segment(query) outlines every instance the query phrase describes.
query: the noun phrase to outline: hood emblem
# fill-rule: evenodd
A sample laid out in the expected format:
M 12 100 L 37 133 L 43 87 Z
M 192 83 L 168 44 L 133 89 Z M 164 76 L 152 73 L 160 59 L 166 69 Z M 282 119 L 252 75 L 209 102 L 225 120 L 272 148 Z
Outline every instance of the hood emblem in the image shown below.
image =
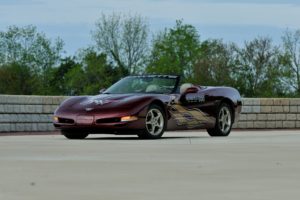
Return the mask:
M 94 109 L 92 108 L 85 108 L 86 111 L 90 111 Z

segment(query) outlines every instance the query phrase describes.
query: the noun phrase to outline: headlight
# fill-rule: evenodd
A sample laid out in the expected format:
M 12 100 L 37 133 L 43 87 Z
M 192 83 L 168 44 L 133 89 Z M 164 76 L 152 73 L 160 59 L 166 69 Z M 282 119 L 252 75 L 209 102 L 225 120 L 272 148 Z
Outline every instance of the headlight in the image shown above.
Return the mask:
M 56 124 L 57 123 L 59 122 L 59 118 L 57 116 L 53 116 L 53 120 Z
M 138 120 L 138 117 L 134 116 L 123 116 L 125 117 L 121 117 L 121 122 L 128 122 Z

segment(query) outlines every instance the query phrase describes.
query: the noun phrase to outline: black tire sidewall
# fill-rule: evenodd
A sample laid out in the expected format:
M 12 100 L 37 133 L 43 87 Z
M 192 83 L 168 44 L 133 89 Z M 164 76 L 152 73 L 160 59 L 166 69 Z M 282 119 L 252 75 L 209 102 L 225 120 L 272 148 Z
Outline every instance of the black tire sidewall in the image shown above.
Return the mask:
M 230 134 L 233 124 L 233 118 L 232 120 L 233 115 L 233 111 L 230 106 L 226 103 L 221 103 L 216 113 L 216 123 L 214 128 L 207 129 L 208 134 L 213 137 L 221 137 L 228 136 Z M 227 107 L 229 109 L 231 117 L 231 124 L 230 129 L 226 132 L 224 133 L 221 129 L 219 123 L 219 116 L 220 112 L 223 107 Z

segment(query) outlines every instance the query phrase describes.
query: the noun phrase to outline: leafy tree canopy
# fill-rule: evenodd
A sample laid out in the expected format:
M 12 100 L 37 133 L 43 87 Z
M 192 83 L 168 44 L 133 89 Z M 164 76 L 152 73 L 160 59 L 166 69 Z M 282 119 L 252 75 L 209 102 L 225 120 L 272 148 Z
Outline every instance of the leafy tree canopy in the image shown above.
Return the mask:
M 60 59 L 63 47 L 63 41 L 58 38 L 53 42 L 45 36 L 45 34 L 38 32 L 35 26 L 30 25 L 28 26 L 20 27 L 14 26 L 10 26 L 7 31 L 0 31 L 0 65 L 15 63 L 28 66 L 32 70 L 36 72 L 42 72 L 58 63 Z
M 200 47 L 200 42 L 198 33 L 195 27 L 191 25 L 187 24 L 183 24 L 183 20 L 177 20 L 174 28 L 167 29 L 163 32 L 159 33 L 153 40 L 153 46 L 150 59 L 149 64 L 147 68 L 147 72 L 154 73 L 175 74 L 182 75 L 186 79 L 194 78 L 193 67 L 198 58 Z

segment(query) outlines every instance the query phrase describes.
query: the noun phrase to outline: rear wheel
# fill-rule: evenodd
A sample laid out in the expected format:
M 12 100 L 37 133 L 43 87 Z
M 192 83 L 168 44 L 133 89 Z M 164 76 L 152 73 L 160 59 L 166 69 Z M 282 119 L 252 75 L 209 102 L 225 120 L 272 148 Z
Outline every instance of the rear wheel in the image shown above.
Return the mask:
M 207 129 L 208 134 L 211 136 L 227 136 L 230 134 L 233 122 L 233 117 L 232 112 L 233 112 L 229 105 L 225 103 L 222 103 L 219 107 L 218 111 L 217 112 L 215 128 Z
M 69 131 L 65 130 L 61 130 L 62 136 L 63 134 L 66 138 L 71 139 L 83 139 L 85 138 L 90 134 L 86 133 L 85 133 L 81 131 L 67 130 Z
M 146 139 L 156 139 L 160 138 L 163 134 L 165 130 L 166 126 L 166 119 L 165 114 L 163 110 L 160 106 L 156 105 L 151 105 L 148 110 L 145 120 L 145 126 L 144 130 L 140 133 L 137 135 L 141 138 Z

